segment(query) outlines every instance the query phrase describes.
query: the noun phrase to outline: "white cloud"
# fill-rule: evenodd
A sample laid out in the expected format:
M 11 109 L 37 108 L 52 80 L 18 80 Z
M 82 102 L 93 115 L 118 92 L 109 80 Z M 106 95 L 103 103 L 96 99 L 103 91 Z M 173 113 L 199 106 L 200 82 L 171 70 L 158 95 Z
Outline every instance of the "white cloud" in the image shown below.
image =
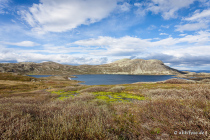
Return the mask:
M 119 5 L 119 9 L 124 12 L 126 12 L 130 11 L 131 5 L 129 3 L 125 2 L 121 5 Z
M 169 35 L 166 33 L 161 33 L 158 35 Z
M 184 20 L 191 21 L 196 21 L 201 19 L 206 18 L 210 19 L 210 10 L 209 9 L 207 10 L 203 10 L 202 12 L 196 11 L 195 11 L 194 15 L 190 16 L 192 17 L 184 18 Z
M 2 42 L 3 44 L 12 45 L 24 47 L 30 47 L 39 46 L 40 44 L 30 41 L 23 41 L 21 42 L 14 43 L 8 42 Z
M 174 69 L 175 67 L 179 69 L 184 67 L 186 68 L 185 70 L 190 68 L 195 70 L 196 69 L 201 69 L 199 70 L 205 69 L 209 69 L 210 64 L 210 57 L 208 54 L 207 56 L 203 55 L 192 55 L 188 53 L 186 53 L 180 56 L 176 56 L 173 54 L 179 53 L 179 51 L 185 52 L 184 51 L 186 50 L 173 50 L 172 54 L 167 54 L 160 52 L 162 53 L 154 53 L 149 56 L 148 56 L 143 59 L 157 59 L 161 60 L 166 64 L 170 66 L 173 66 Z M 199 48 L 202 49 L 202 48 L 203 47 Z M 197 49 L 199 49 L 198 47 Z
M 208 24 L 201 22 L 197 23 L 192 23 L 181 25 L 176 25 L 175 27 L 177 28 L 176 31 L 181 31 L 179 32 L 188 31 L 194 31 L 202 29 L 206 29 L 210 26 Z
M 181 43 L 185 43 L 189 45 L 198 45 L 209 44 L 210 37 L 210 33 L 208 32 L 201 31 L 194 35 L 187 35 L 183 37 L 179 38 L 175 38 L 169 37 L 161 40 L 155 41 L 151 39 L 144 39 L 133 37 L 127 36 L 119 38 L 115 38 L 103 36 L 97 37 L 99 38 L 85 40 L 81 40 L 71 43 L 71 45 L 77 45 L 81 46 L 90 47 L 88 46 L 98 47 L 98 49 L 93 50 L 91 54 L 94 55 L 102 55 L 107 56 L 105 55 L 114 56 L 130 56 L 135 54 L 139 54 L 147 52 L 149 49 L 154 51 L 155 48 L 162 47 L 173 47 Z
M 63 54 L 53 54 L 45 55 L 47 54 L 33 53 L 29 51 L 31 50 L 24 50 L 8 48 L 2 48 L 0 51 L 0 62 L 38 62 L 53 61 L 58 63 L 69 64 L 98 64 L 107 63 L 108 59 L 105 57 L 95 57 L 93 56 L 91 57 L 83 55 L 75 56 L 77 55 Z
M 179 36 L 186 36 L 188 34 L 179 34 Z
M 141 3 L 134 3 L 134 6 L 138 7 L 138 8 L 135 13 L 139 16 L 143 16 L 142 17 L 146 15 L 147 12 L 145 8 L 144 10 L 144 5 Z
M 149 30 L 153 30 L 157 28 L 155 25 L 151 25 L 147 28 Z
M 0 0 L 0 14 L 4 14 L 5 12 L 5 10 L 4 9 L 9 6 L 8 5 L 8 4 L 10 0 Z
M 153 40 L 160 40 L 160 38 L 153 38 Z
M 171 26 L 167 25 L 161 25 L 162 28 L 167 28 L 167 29 Z
M 172 55 L 178 57 L 183 57 L 187 54 L 189 54 L 193 56 L 209 56 L 210 54 L 210 45 L 205 45 L 207 46 L 198 46 L 188 47 L 184 48 L 176 49 L 171 50 L 171 49 L 163 51 L 164 54 Z
M 192 16 L 190 17 L 183 18 L 183 21 L 191 22 L 186 24 L 174 26 L 177 28 L 176 31 L 181 31 L 179 32 L 188 31 L 194 31 L 203 29 L 207 29 L 209 27 L 210 19 L 210 10 L 203 10 L 201 13 L 200 10 L 196 10 Z
M 208 9 L 210 5 L 210 1 L 208 0 L 200 0 L 202 8 L 203 7 L 208 7 Z
M 179 38 L 179 42 L 196 43 L 195 44 L 199 45 L 204 44 L 208 44 L 209 46 L 210 42 L 210 33 L 206 31 L 200 31 L 195 35 L 187 35 L 182 38 Z
M 83 46 L 93 46 L 98 47 L 98 50 L 94 50 L 91 54 L 98 55 L 115 55 L 128 56 L 133 53 L 138 53 L 144 50 L 144 48 L 151 46 L 150 42 L 148 40 L 127 36 L 120 38 L 115 38 L 103 36 L 97 38 L 96 39 L 80 40 L 73 43 L 72 44 Z
M 50 54 L 65 54 L 74 53 L 74 54 L 76 53 L 81 55 L 86 54 L 92 50 L 94 49 L 90 47 L 80 47 L 68 46 L 70 45 L 66 46 L 65 45 L 61 46 L 56 46 L 52 44 L 45 44 L 44 46 L 43 44 L 43 49 L 41 50 L 35 50 L 32 52 L 37 52 L 35 53 L 40 52 Z
M 197 0 L 184 0 L 186 1 L 180 0 L 152 0 L 149 2 L 135 3 L 134 5 L 140 8 L 137 11 L 138 14 L 144 14 L 149 11 L 153 12 L 155 14 L 161 14 L 163 18 L 167 20 L 171 18 L 176 18 L 177 16 L 177 11 L 183 8 L 187 8 L 188 7 L 196 1 Z
M 34 31 L 36 31 L 40 33 L 51 32 L 62 32 L 76 28 L 82 24 L 87 25 L 97 22 L 106 17 L 116 8 L 117 4 L 117 0 L 41 0 L 41 4 L 33 4 L 33 6 L 29 8 L 29 11 L 20 11 L 20 13 L 23 19 L 24 19 L 32 26 Z
M 43 48 L 30 50 L 26 49 L 12 48 L 7 48 L 1 45 L 0 54 L 0 62 L 21 62 L 30 61 L 35 62 L 50 61 L 54 61 L 59 63 L 74 64 L 100 64 L 110 62 L 117 59 L 135 57 L 148 58 L 164 60 L 165 62 L 175 65 L 185 64 L 190 65 L 191 61 L 187 59 L 193 59 L 193 64 L 198 65 L 201 60 L 203 65 L 210 61 L 204 61 L 204 59 L 210 58 L 205 56 L 210 56 L 210 32 L 206 31 L 201 31 L 193 35 L 185 35 L 178 38 L 168 37 L 164 39 L 160 39 L 156 40 L 152 39 L 143 39 L 135 37 L 125 36 L 120 38 L 116 38 L 104 36 L 101 36 L 97 38 L 88 39 L 84 40 L 79 40 L 71 43 L 65 46 L 56 46 L 49 44 L 43 45 Z M 162 55 L 152 55 L 155 53 L 164 54 Z M 166 61 L 166 60 L 170 58 L 170 60 Z M 183 59 L 183 61 L 177 61 Z

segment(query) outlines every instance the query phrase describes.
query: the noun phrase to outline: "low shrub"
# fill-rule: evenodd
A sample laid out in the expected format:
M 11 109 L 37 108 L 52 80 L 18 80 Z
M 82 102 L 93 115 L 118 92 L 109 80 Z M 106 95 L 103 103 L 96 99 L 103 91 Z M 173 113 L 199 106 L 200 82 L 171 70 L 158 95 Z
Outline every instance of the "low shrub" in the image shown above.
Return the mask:
M 108 91 L 109 88 L 100 86 L 92 86 L 94 87 L 85 88 L 87 89 L 80 90 L 80 92 L 103 92 Z
M 69 86 L 65 88 L 64 89 L 65 92 L 71 91 L 75 91 L 80 90 L 86 86 L 84 85 L 81 85 L 77 86 Z
M 209 84 L 210 83 L 210 79 L 204 79 L 200 81 L 200 83 L 204 83 Z
M 125 88 L 126 87 L 120 86 L 116 86 L 112 88 L 109 90 L 111 92 L 118 93 L 122 92 Z
M 38 79 L 33 77 L 25 76 L 20 75 L 12 73 L 1 73 L 0 71 L 0 80 L 7 80 L 22 81 L 29 81 L 34 80 L 32 81 L 37 81 Z
M 153 99 L 161 97 L 161 98 L 170 99 L 168 98 L 175 99 L 181 99 L 179 100 L 186 99 L 195 99 L 199 100 L 206 101 L 210 100 L 210 90 L 208 86 L 205 86 L 199 85 L 197 86 L 189 86 L 189 89 L 165 89 L 157 88 L 159 89 L 142 90 L 142 91 L 144 95 L 145 96 L 149 97 Z

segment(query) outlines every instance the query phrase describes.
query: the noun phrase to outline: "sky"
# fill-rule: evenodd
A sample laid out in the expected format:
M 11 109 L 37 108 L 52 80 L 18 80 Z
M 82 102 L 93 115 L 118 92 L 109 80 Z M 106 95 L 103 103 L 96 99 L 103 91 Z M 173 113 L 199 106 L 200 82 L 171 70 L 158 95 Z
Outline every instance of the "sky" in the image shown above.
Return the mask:
M 52 61 L 63 64 L 77 65 L 86 64 L 96 65 L 110 63 L 117 60 L 125 58 L 134 59 L 157 59 L 162 61 L 168 66 L 181 70 L 210 70 L 210 0 L 0 0 L 0 63 L 35 62 L 39 63 L 48 61 Z

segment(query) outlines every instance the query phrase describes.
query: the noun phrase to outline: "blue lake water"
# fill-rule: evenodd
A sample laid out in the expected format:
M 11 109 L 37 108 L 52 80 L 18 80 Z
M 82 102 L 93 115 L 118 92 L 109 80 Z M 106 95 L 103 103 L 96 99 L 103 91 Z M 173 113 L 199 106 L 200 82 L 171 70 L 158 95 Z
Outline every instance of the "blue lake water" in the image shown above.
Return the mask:
M 26 75 L 28 76 L 38 78 L 45 77 L 49 77 L 53 75 Z
M 128 84 L 138 82 L 153 82 L 162 81 L 173 78 L 174 75 L 112 75 L 106 74 L 104 75 L 74 75 L 78 77 L 76 78 L 70 78 L 73 80 L 83 81 L 86 83 L 82 83 L 80 84 L 91 85 L 105 85 L 122 84 Z

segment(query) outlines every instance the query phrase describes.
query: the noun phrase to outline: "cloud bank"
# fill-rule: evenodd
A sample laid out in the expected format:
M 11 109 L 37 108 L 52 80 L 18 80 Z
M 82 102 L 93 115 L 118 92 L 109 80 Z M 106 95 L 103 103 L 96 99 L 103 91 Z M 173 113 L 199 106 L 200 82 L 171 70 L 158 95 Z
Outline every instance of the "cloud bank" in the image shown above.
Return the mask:
M 14 43 L 8 42 L 1 42 L 4 44 L 17 46 L 24 47 L 30 47 L 39 46 L 40 44 L 30 41 L 23 41 L 21 42 Z
M 116 8 L 117 4 L 117 0 L 41 0 L 39 4 L 32 4 L 34 5 L 28 9 L 30 10 L 23 10 L 19 12 L 24 20 L 28 22 L 28 24 L 32 27 L 34 31 L 36 31 L 40 33 L 51 32 L 63 32 L 76 28 L 81 25 L 88 25 L 99 21 L 106 17 Z M 122 9 L 127 10 L 126 5 L 123 5 Z
M 207 10 L 199 11 L 201 10 L 196 10 L 192 16 L 191 17 L 187 17 L 183 18 L 184 23 L 185 22 L 189 22 L 186 24 L 178 25 L 175 27 L 177 27 L 176 31 L 181 31 L 179 32 L 188 31 L 194 31 L 203 29 L 207 29 L 209 28 L 210 20 L 210 11 L 208 8 Z
M 181 37 L 177 38 L 168 37 L 164 39 L 155 40 L 151 39 L 144 39 L 135 37 L 127 36 L 117 38 L 106 36 L 101 36 L 97 38 L 87 39 L 75 41 L 68 44 L 64 46 L 55 46 L 51 44 L 40 45 L 43 47 L 41 49 L 37 49 L 29 50 L 9 48 L 1 46 L 0 55 L 0 62 L 8 62 L 12 61 L 17 62 L 24 62 L 31 61 L 35 62 L 50 61 L 54 61 L 59 63 L 70 64 L 102 64 L 110 62 L 117 59 L 126 58 L 156 59 L 162 60 L 165 63 L 172 66 L 209 66 L 210 54 L 210 32 L 204 31 L 200 31 L 193 35 L 182 35 Z M 18 42 L 16 45 L 20 45 Z

